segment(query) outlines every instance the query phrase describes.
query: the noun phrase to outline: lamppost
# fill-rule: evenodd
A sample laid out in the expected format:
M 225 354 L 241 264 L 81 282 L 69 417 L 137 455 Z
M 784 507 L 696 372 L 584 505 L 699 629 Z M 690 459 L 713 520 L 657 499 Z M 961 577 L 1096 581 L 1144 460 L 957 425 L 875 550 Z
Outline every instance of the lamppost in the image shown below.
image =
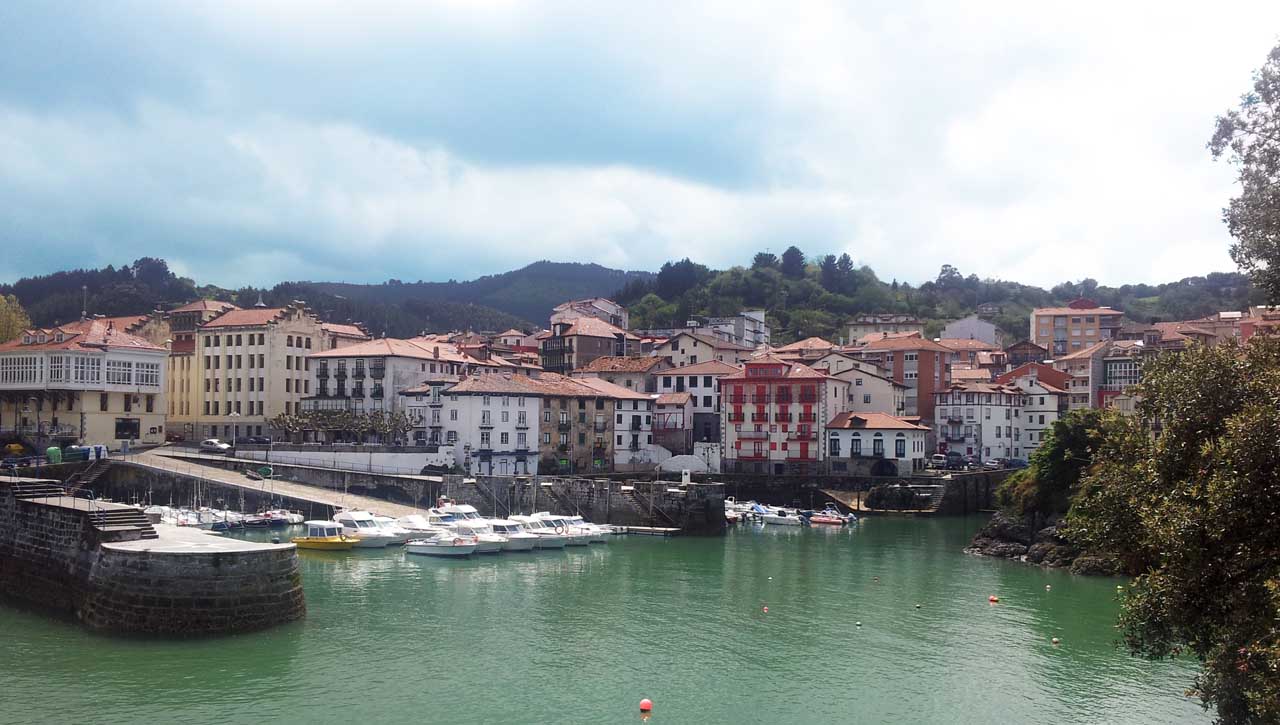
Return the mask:
M 239 412 L 232 412 L 227 416 L 233 419 L 232 426 L 232 449 L 235 450 L 236 446 L 236 440 L 238 436 L 238 418 L 241 417 Z

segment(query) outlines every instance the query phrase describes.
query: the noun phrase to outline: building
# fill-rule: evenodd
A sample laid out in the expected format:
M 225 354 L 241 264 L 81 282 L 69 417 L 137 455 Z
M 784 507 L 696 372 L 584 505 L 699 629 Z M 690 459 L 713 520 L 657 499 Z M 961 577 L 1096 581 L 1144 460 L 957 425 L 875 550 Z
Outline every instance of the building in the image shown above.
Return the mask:
M 164 443 L 165 435 L 167 349 L 115 328 L 106 320 L 91 319 L 45 329 L 25 330 L 19 337 L 0 344 L 0 433 L 39 449 L 51 444 L 78 443 L 107 445 L 117 450 L 127 443 Z
M 841 349 L 837 344 L 819 337 L 810 337 L 773 349 L 770 353 L 784 359 L 792 359 L 807 363 L 815 361 Z
M 413 426 L 410 433 L 413 444 L 418 446 L 431 445 L 446 445 L 446 437 L 444 404 L 447 398 L 444 391 L 460 381 L 460 377 L 454 374 L 437 372 L 426 376 L 416 385 L 400 391 L 401 405 Z M 308 409 L 309 403 L 304 400 L 304 410 Z
M 1052 366 L 1041 363 L 1033 362 L 1022 365 L 999 376 L 995 380 L 996 384 L 1013 385 L 1028 380 L 1042 381 L 1051 386 L 1065 391 L 1069 386 L 1071 377 L 1068 373 L 1058 370 Z
M 864 360 L 868 360 L 882 369 L 887 378 L 907 386 L 904 416 L 918 416 L 927 426 L 933 423 L 934 394 L 945 387 L 948 380 L 947 360 L 952 354 L 951 350 L 929 340 L 914 337 L 885 337 L 869 343 L 860 350 Z
M 851 412 L 863 413 L 878 412 L 894 416 L 905 415 L 907 386 L 882 375 L 875 366 L 869 365 L 864 368 L 849 368 L 835 372 L 819 364 L 814 369 L 825 372 L 830 376 L 845 381 L 848 385 L 846 409 Z
M 826 444 L 827 470 L 832 473 L 844 473 L 853 469 L 853 461 L 862 458 L 879 459 L 871 469 L 872 475 L 907 476 L 924 469 L 931 454 L 928 444 L 930 428 L 880 412 L 841 412 L 826 424 Z
M 581 384 L 588 386 L 614 402 L 613 439 L 614 449 L 613 470 L 621 472 L 652 471 L 657 464 L 670 457 L 670 453 L 654 440 L 653 421 L 654 406 L 658 395 L 627 389 L 598 378 L 587 377 L 575 380 Z
M 325 322 L 321 324 L 321 329 L 326 339 L 325 344 L 321 346 L 325 349 L 336 349 L 361 343 L 372 339 L 372 337 L 360 324 L 332 323 Z
M 581 381 L 548 372 L 534 380 L 534 387 L 540 390 L 542 410 L 537 429 L 540 461 L 539 470 L 545 473 L 572 473 L 607 472 L 613 468 L 615 450 L 613 440 L 616 400 L 608 389 L 597 389 Z
M 643 392 L 657 392 L 657 375 L 672 368 L 670 360 L 665 357 L 628 357 L 604 356 L 592 360 L 583 367 L 573 371 L 572 378 L 597 377 L 626 388 Z
M 544 371 L 565 375 L 569 375 L 599 357 L 622 357 L 637 354 L 639 338 L 608 322 L 589 316 L 582 316 L 569 320 L 553 321 L 549 334 L 540 337 L 541 366 Z
M 471 375 L 443 389 L 441 406 L 445 444 L 454 446 L 456 465 L 474 475 L 536 475 L 539 471 L 539 446 L 537 440 L 544 388 L 532 377 L 504 374 Z
M 1068 392 L 1069 376 L 1048 366 L 1031 363 L 1003 375 L 996 382 L 1005 385 L 1012 385 L 1024 391 L 1022 411 L 1014 418 L 1022 422 L 1021 446 L 1017 446 L 1018 452 L 1012 457 L 1028 457 L 1042 443 L 1045 435 L 1056 421 L 1068 411 Z
M 686 455 L 692 452 L 694 421 L 692 394 L 687 392 L 660 394 L 655 401 L 655 412 L 653 426 L 655 441 L 674 455 Z
M 272 428 L 271 422 L 277 415 L 300 413 L 302 399 L 311 395 L 313 380 L 308 355 L 325 349 L 329 339 L 323 332 L 320 320 L 300 301 L 286 307 L 276 308 L 226 309 L 202 324 L 195 330 L 196 348 L 183 364 L 172 367 L 183 378 L 173 384 L 185 391 L 187 405 L 173 411 L 169 425 L 180 430 L 188 439 L 214 437 L 233 440 L 240 435 L 280 435 L 284 432 Z
M 687 392 L 691 397 L 693 442 L 717 442 L 721 440 L 721 390 L 720 381 L 724 376 L 739 373 L 742 367 L 713 360 L 664 371 L 658 377 L 658 392 L 663 395 Z
M 924 332 L 924 325 L 919 319 L 910 314 L 890 313 L 861 314 L 847 322 L 849 332 L 848 339 L 857 340 L 867 335 L 886 333 L 917 333 L 923 336 Z
M 1000 346 L 994 343 L 983 340 L 970 338 L 952 338 L 944 337 L 935 341 L 952 352 L 947 361 L 952 366 L 964 365 L 977 368 L 979 354 L 983 352 L 1001 352 Z
M 714 360 L 729 364 L 738 364 L 750 358 L 754 348 L 698 333 L 684 331 L 671 336 L 654 354 L 668 357 L 676 368 Z
M 1136 341 L 1116 341 L 1102 358 L 1102 376 L 1098 392 L 1097 405 L 1101 408 L 1112 408 L 1111 400 L 1128 393 L 1133 386 L 1140 382 L 1143 362 L 1150 352 L 1143 343 Z
M 626 330 L 630 329 L 629 320 L 629 315 L 625 307 L 611 300 L 601 297 L 569 301 L 556 306 L 553 310 L 550 321 L 553 328 L 558 323 L 572 323 L 584 318 L 593 318 L 604 322 L 612 326 Z
M 810 367 L 827 369 L 828 374 L 833 375 L 848 370 L 862 370 L 882 375 L 882 370 L 869 361 L 861 359 L 858 352 L 836 351 L 827 354 L 817 359 L 807 363 Z
M 95 316 L 95 319 L 100 320 L 114 330 L 127 333 L 143 339 L 158 347 L 167 347 L 171 340 L 172 336 L 168 313 L 154 311 L 148 314 L 117 317 L 109 317 Z
M 825 422 L 844 410 L 848 386 L 800 363 L 790 362 L 771 356 L 762 356 L 746 362 L 743 369 L 720 379 L 724 437 L 722 470 L 766 474 L 817 473 L 822 456 L 822 433 Z
M 1016 368 L 1028 363 L 1042 363 L 1050 359 L 1048 350 L 1028 340 L 1023 340 L 1010 345 L 1004 349 L 1007 364 L 1012 368 Z
M 1037 308 L 1030 313 L 1031 341 L 1047 350 L 1055 358 L 1081 350 L 1101 341 L 1113 339 L 1122 324 L 1123 312 L 1107 307 L 1100 307 L 1091 300 L 1079 299 L 1070 303 L 1067 307 Z
M 989 344 L 994 347 L 988 349 L 999 349 L 1001 333 L 995 325 L 977 315 L 973 315 L 948 323 L 943 329 L 941 335 L 942 339 L 967 339 L 981 341 Z
M 715 336 L 728 341 L 753 348 L 757 348 L 771 344 L 770 328 L 766 321 L 766 314 L 764 310 L 741 311 L 737 316 L 706 318 L 705 327 Z
M 936 393 L 937 435 L 940 450 L 955 451 L 985 460 L 993 458 L 1023 458 L 1030 449 L 1023 441 L 1023 424 L 1022 411 L 1026 403 L 1024 390 L 1016 386 L 993 383 L 967 383 L 952 385 Z
M 1101 341 L 1054 360 L 1052 364 L 1054 368 L 1069 375 L 1071 379 L 1067 390 L 1069 394 L 1068 407 L 1072 410 L 1097 406 L 1103 377 L 1104 359 L 1111 350 L 1111 341 Z
M 167 414 L 170 425 L 174 432 L 189 439 L 195 437 L 196 433 L 193 421 L 201 408 L 202 400 L 200 377 L 197 371 L 201 362 L 195 355 L 198 330 L 206 322 L 227 311 L 241 309 L 232 303 L 213 300 L 198 300 L 171 310 L 168 314 L 168 323 L 170 330 L 170 354 L 167 359 Z

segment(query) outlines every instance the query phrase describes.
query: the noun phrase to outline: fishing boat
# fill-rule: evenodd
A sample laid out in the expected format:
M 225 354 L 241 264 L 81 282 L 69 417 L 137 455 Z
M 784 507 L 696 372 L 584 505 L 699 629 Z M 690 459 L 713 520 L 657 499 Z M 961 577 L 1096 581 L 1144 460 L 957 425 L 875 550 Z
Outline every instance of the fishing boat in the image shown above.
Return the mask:
M 409 553 L 435 556 L 458 557 L 465 557 L 475 552 L 478 543 L 474 537 L 464 536 L 456 533 L 442 532 L 433 537 L 420 539 L 411 539 L 405 543 L 405 550 Z
M 506 542 L 502 546 L 502 551 L 530 551 L 537 547 L 540 538 L 536 535 L 525 531 L 519 522 L 505 519 L 494 519 L 489 521 L 495 533 L 506 538 Z
M 306 536 L 293 537 L 291 541 L 300 549 L 307 549 L 331 551 L 342 550 L 349 550 L 356 546 L 358 542 L 355 538 L 348 537 L 343 534 L 343 526 L 335 521 L 314 520 L 305 522 L 306 530 Z

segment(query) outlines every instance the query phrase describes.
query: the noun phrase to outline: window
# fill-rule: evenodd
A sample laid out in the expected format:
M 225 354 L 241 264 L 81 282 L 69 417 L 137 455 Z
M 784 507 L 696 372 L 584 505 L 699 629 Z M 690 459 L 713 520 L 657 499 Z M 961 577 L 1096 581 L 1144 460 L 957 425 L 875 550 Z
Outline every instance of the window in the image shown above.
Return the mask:
M 491 433 L 488 431 L 482 431 L 480 437 L 480 448 L 488 448 L 492 445 L 491 442 Z
M 862 386 L 863 384 L 863 379 L 861 378 L 856 378 L 855 381 L 855 386 Z
M 450 412 L 450 421 L 458 421 L 458 409 L 450 409 L 449 414 Z
M 872 402 L 872 398 L 871 394 L 864 394 L 863 397 L 863 403 L 865 404 L 869 404 Z
M 899 434 L 895 441 L 895 458 L 906 458 L 906 442 L 902 434 Z
M 503 445 L 507 445 L 509 442 L 509 432 L 500 432 L 500 443 Z
M 543 422 L 548 423 L 552 422 L 552 412 L 549 410 L 545 410 L 543 413 Z
M 100 393 L 100 411 L 108 411 L 109 393 Z

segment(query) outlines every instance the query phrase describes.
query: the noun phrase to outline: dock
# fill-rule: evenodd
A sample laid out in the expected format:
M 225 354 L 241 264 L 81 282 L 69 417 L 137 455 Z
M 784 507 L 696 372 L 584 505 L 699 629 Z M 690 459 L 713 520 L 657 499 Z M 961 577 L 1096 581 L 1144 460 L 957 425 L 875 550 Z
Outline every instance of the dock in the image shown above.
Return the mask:
M 681 529 L 677 528 L 667 527 L 637 526 L 615 526 L 615 532 L 619 534 L 670 537 L 681 534 Z

